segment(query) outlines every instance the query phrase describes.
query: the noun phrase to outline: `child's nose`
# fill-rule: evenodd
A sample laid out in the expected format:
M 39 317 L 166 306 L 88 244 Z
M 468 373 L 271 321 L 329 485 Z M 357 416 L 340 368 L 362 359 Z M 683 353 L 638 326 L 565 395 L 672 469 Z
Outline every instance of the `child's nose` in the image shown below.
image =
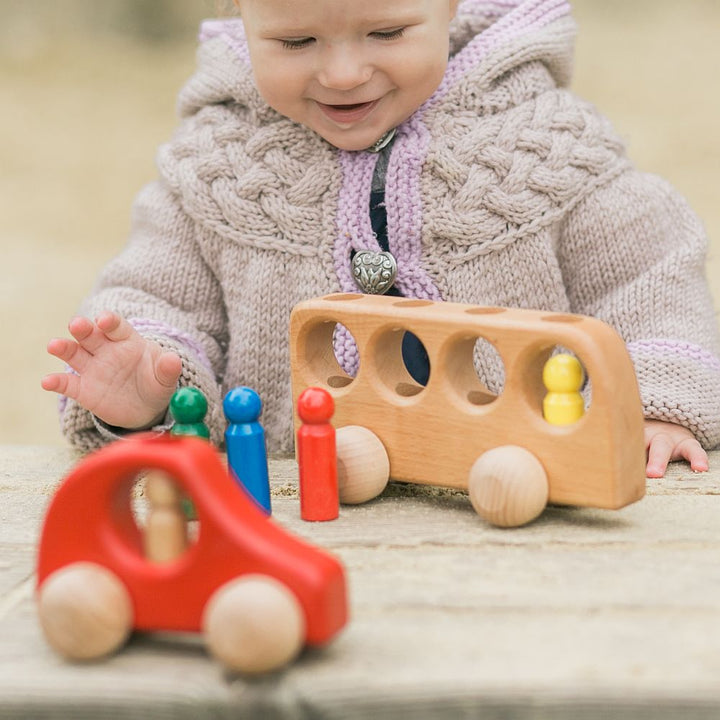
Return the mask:
M 325 87 L 335 90 L 350 90 L 367 82 L 372 74 L 372 67 L 365 59 L 362 53 L 352 47 L 342 44 L 338 44 L 327 48 L 322 58 L 322 65 L 318 73 L 318 80 Z

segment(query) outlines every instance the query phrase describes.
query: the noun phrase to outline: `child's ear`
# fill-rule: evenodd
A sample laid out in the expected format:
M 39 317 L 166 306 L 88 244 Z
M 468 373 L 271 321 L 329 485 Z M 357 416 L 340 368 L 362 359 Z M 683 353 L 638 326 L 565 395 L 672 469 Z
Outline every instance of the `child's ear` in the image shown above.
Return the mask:
M 449 0 L 450 4 L 450 16 L 452 19 L 455 15 L 457 11 L 459 0 Z

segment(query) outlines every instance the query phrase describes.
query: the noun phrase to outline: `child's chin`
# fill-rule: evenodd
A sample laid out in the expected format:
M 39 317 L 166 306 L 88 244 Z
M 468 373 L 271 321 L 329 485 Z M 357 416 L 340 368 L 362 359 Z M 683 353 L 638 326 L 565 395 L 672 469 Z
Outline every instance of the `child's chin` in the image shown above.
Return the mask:
M 328 136 L 322 135 L 325 140 L 338 149 L 345 151 L 361 151 L 365 150 L 372 145 L 374 141 L 366 142 L 362 140 L 353 141 L 340 138 L 333 136 Z
M 377 138 L 372 137 L 367 133 L 361 133 L 325 132 L 317 128 L 313 128 L 314 131 L 330 144 L 340 150 L 349 151 L 360 151 L 365 150 L 374 144 Z

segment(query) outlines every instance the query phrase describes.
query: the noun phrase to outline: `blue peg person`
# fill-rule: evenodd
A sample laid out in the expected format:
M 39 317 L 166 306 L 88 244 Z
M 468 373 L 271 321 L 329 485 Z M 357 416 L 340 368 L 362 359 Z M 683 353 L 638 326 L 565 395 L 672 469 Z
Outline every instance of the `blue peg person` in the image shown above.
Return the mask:
M 225 435 L 226 449 L 229 467 L 238 482 L 267 514 L 271 513 L 270 493 L 265 436 L 264 430 L 259 420 L 262 409 L 262 402 L 256 391 L 244 386 L 240 386 L 228 391 L 223 402 L 223 410 L 228 423 Z

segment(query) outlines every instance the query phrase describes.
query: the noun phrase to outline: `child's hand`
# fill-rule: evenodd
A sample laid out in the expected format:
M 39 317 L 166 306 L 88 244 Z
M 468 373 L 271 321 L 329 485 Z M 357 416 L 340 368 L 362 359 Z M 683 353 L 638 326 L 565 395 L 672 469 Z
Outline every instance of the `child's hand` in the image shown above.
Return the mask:
M 682 426 L 672 423 L 655 420 L 645 420 L 645 441 L 648 459 L 646 473 L 647 477 L 654 478 L 662 478 L 667 468 L 668 462 L 683 459 L 689 462 L 691 469 L 695 472 L 706 472 L 709 466 L 707 453 L 689 430 Z
M 42 379 L 42 388 L 66 395 L 109 425 L 130 429 L 149 427 L 161 420 L 164 415 L 181 371 L 181 360 L 176 354 L 164 351 L 159 345 L 143 337 L 125 320 L 113 313 L 107 312 L 100 315 L 94 323 L 87 318 L 75 317 L 67 327 L 75 340 L 52 339 L 47 347 L 48 352 L 66 363 L 74 372 L 51 374 Z

